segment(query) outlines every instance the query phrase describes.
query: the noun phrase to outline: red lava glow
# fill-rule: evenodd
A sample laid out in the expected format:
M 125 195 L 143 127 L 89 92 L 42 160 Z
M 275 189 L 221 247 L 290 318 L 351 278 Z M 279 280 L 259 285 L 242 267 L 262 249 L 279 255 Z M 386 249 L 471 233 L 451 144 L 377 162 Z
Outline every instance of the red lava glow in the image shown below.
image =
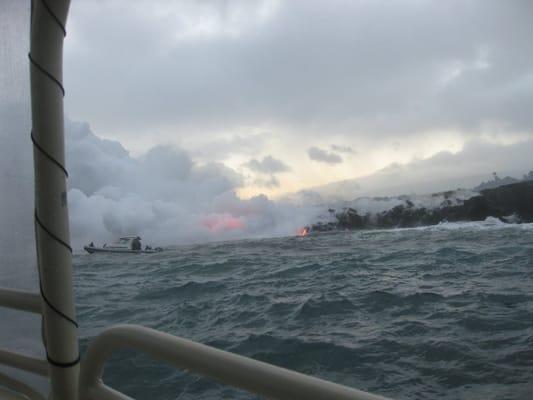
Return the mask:
M 297 234 L 299 236 L 307 236 L 309 233 L 309 227 L 301 227 L 303 228 L 299 228 Z
M 202 222 L 205 227 L 214 232 L 232 230 L 243 229 L 245 228 L 245 224 L 243 220 L 239 218 L 233 216 L 229 214 L 224 214 L 220 215 L 211 215 L 204 218 Z

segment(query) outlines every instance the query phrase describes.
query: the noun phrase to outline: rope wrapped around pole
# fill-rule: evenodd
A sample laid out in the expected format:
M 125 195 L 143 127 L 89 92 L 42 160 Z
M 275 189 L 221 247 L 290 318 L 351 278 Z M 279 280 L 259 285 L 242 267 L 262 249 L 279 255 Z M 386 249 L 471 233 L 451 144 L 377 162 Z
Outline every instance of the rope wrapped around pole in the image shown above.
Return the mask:
M 50 400 L 78 400 L 79 354 L 72 275 L 72 267 L 68 213 L 65 159 L 63 99 L 65 92 L 62 82 L 63 44 L 65 33 L 65 26 L 70 0 L 32 0 L 30 53 L 29 57 L 31 86 L 32 124 L 31 136 L 34 149 L 35 193 L 35 233 L 41 296 L 43 300 L 43 337 L 50 371 L 51 387 Z

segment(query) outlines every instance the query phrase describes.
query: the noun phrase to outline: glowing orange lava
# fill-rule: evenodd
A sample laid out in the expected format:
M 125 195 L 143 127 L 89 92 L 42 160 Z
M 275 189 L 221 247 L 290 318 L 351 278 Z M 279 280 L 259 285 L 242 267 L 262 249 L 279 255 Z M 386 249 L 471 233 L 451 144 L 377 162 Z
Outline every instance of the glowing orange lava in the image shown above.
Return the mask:
M 301 227 L 303 228 L 299 228 L 297 234 L 299 236 L 306 236 L 308 235 L 310 230 L 309 227 Z
M 205 227 L 214 232 L 241 229 L 241 230 L 245 228 L 245 222 L 240 218 L 235 217 L 229 214 L 222 214 L 220 215 L 210 215 L 205 217 L 202 222 Z

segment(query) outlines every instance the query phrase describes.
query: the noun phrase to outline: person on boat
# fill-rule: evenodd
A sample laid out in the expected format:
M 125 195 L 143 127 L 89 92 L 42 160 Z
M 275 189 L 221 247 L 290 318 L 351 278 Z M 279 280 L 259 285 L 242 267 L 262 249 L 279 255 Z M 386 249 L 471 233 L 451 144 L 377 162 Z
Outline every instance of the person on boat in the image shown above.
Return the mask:
M 94 247 L 94 243 L 92 241 L 89 245 L 89 247 Z
M 140 250 L 142 249 L 140 239 L 140 237 L 137 237 L 133 239 L 131 245 L 132 250 Z

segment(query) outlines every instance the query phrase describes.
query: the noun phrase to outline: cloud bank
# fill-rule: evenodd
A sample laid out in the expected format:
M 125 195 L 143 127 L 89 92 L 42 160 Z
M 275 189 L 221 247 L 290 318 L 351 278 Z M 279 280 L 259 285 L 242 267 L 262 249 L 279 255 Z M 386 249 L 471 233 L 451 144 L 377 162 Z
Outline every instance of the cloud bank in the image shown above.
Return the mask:
M 111 2 L 79 1 L 72 4 L 65 49 L 66 110 L 74 119 L 90 121 L 95 130 L 119 141 L 138 155 L 156 144 L 170 142 L 189 150 L 194 161 L 221 161 L 238 171 L 242 164 L 254 158 L 259 164 L 268 154 L 290 162 L 291 170 L 287 175 L 270 177 L 249 171 L 259 187 L 251 189 L 255 194 L 268 187 L 277 187 L 268 193 L 278 194 L 316 185 L 370 174 L 394 162 L 402 164 L 447 150 L 456 152 L 469 141 L 492 137 L 494 143 L 512 143 L 533 138 L 533 54 L 530 43 L 533 32 L 531 1 L 470 0 L 334 1 L 227 0 L 223 1 L 115 0 Z M 306 147 L 312 146 L 327 153 L 314 155 L 326 163 L 310 162 Z M 323 168 L 328 162 L 337 168 Z M 357 158 L 349 150 L 357 149 Z
M 135 131 L 139 135 L 154 135 L 154 126 L 206 135 L 218 127 L 233 128 L 266 124 L 288 127 L 294 136 L 318 139 L 328 132 L 347 138 L 356 136 L 362 142 L 448 130 L 460 131 L 468 137 L 488 131 L 523 132 L 533 129 L 533 82 L 531 78 L 533 59 L 530 45 L 533 29 L 530 18 L 533 7 L 530 1 L 473 0 L 427 1 L 336 1 L 332 4 L 322 1 L 283 2 L 268 0 L 214 2 L 178 1 L 117 1 L 110 2 L 77 2 L 72 5 L 66 47 L 65 75 L 67 86 L 73 88 L 68 99 L 71 115 L 82 115 L 102 132 Z M 102 97 L 101 89 L 106 87 L 106 96 Z

